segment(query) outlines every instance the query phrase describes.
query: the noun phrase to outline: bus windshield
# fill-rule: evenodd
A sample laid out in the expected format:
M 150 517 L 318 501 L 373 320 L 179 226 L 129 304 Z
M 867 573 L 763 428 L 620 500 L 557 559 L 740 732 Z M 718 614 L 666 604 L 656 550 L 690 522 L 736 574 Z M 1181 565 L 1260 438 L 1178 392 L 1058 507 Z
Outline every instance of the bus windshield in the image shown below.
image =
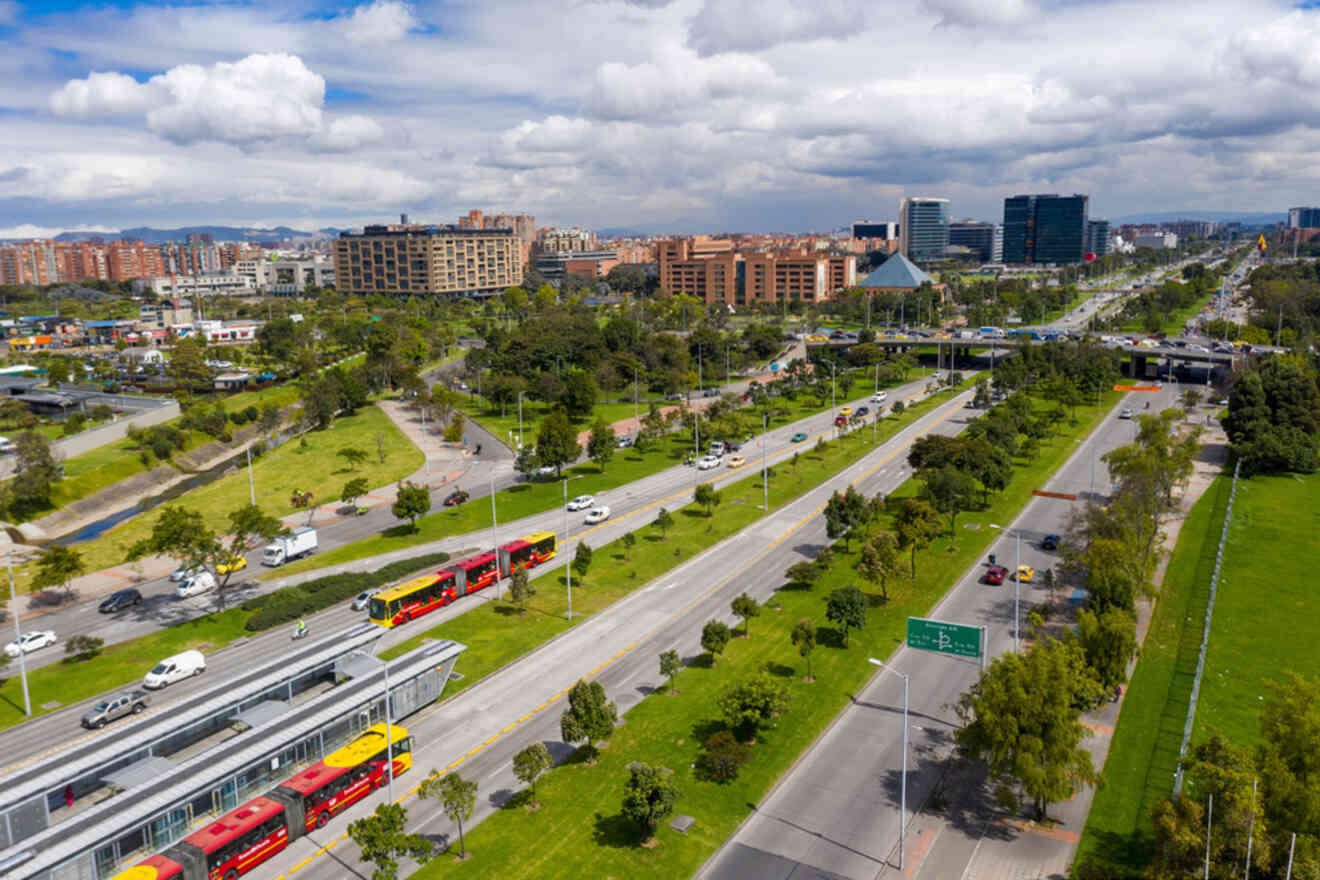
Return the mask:
M 374 597 L 370 599 L 368 606 L 369 610 L 369 617 L 374 620 L 382 620 L 387 617 L 386 602 L 379 598 Z

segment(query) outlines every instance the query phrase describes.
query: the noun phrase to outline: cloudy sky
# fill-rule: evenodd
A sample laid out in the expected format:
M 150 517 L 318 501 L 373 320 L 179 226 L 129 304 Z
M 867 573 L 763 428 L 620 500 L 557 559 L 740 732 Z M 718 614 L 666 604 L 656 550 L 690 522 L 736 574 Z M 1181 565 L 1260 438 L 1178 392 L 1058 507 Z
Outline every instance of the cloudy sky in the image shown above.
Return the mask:
M 162 3 L 0 0 L 0 237 L 67 229 L 201 224 L 351 226 L 408 213 L 417 220 L 446 222 L 468 208 L 535 213 L 539 223 L 668 230 L 829 230 L 859 218 L 894 219 L 902 195 L 948 196 L 955 216 L 995 219 L 1008 193 L 1090 192 L 1092 217 L 1181 209 L 1267 211 L 1320 202 L 1320 10 L 1266 0 L 1144 0 L 462 0 L 455 2 Z

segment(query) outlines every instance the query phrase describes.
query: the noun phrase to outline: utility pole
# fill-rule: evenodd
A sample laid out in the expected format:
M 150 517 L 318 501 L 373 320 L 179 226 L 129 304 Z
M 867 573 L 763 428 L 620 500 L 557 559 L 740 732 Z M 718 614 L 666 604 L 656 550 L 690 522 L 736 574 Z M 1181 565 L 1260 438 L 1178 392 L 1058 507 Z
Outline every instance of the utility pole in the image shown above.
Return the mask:
M 904 679 L 904 697 L 902 750 L 902 766 L 900 780 L 900 816 L 899 839 L 899 872 L 903 872 L 905 867 L 904 860 L 906 816 L 906 789 L 908 742 L 909 738 L 909 676 L 894 669 L 881 661 L 874 658 L 868 658 L 870 663 L 882 669 L 892 671 Z
M 570 622 L 572 618 L 571 599 L 571 561 L 567 554 L 568 529 L 567 504 L 567 478 L 564 478 L 563 484 L 564 490 L 563 544 L 565 556 L 567 606 L 566 617 Z
M 251 458 L 251 448 L 249 445 L 246 449 L 247 465 L 249 478 L 250 494 L 250 504 L 255 507 L 255 494 L 253 472 Z
M 12 564 L 12 551 L 7 551 L 6 556 L 9 577 L 10 599 L 10 606 L 14 613 L 15 643 L 21 645 L 21 632 L 15 592 Z M 20 648 L 18 656 L 24 703 L 25 714 L 31 718 L 30 696 L 26 677 L 25 654 Z
M 768 444 L 768 418 L 767 414 L 763 412 L 763 433 L 761 438 L 762 458 L 763 510 L 768 511 L 768 475 L 766 465 L 766 448 Z
M 489 492 L 491 501 L 492 521 L 492 532 L 491 545 L 498 554 L 497 529 L 496 498 L 493 483 L 493 466 L 488 474 L 489 482 Z M 500 580 L 497 576 L 496 582 L 497 590 L 497 600 L 501 598 L 501 591 Z

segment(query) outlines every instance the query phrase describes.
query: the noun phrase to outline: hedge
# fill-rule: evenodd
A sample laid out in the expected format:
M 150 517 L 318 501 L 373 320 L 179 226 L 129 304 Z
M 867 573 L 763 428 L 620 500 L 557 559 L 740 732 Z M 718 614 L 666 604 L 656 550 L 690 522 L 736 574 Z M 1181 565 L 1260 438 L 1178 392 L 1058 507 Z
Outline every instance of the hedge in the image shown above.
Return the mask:
M 249 599 L 241 608 L 253 612 L 244 625 L 248 631 L 259 631 L 290 622 L 353 597 L 365 590 L 382 586 L 413 572 L 441 565 L 449 560 L 449 554 L 441 552 L 397 561 L 371 572 L 350 572 L 330 575 Z

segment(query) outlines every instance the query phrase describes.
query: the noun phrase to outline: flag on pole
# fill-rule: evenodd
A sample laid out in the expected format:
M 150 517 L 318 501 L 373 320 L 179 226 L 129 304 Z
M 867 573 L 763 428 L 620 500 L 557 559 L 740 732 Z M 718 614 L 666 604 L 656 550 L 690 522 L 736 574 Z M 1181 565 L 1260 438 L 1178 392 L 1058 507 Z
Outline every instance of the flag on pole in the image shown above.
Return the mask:
M 1258 250 L 1263 253 L 1266 249 L 1266 242 L 1264 238 L 1263 233 L 1259 236 L 1258 243 Z

